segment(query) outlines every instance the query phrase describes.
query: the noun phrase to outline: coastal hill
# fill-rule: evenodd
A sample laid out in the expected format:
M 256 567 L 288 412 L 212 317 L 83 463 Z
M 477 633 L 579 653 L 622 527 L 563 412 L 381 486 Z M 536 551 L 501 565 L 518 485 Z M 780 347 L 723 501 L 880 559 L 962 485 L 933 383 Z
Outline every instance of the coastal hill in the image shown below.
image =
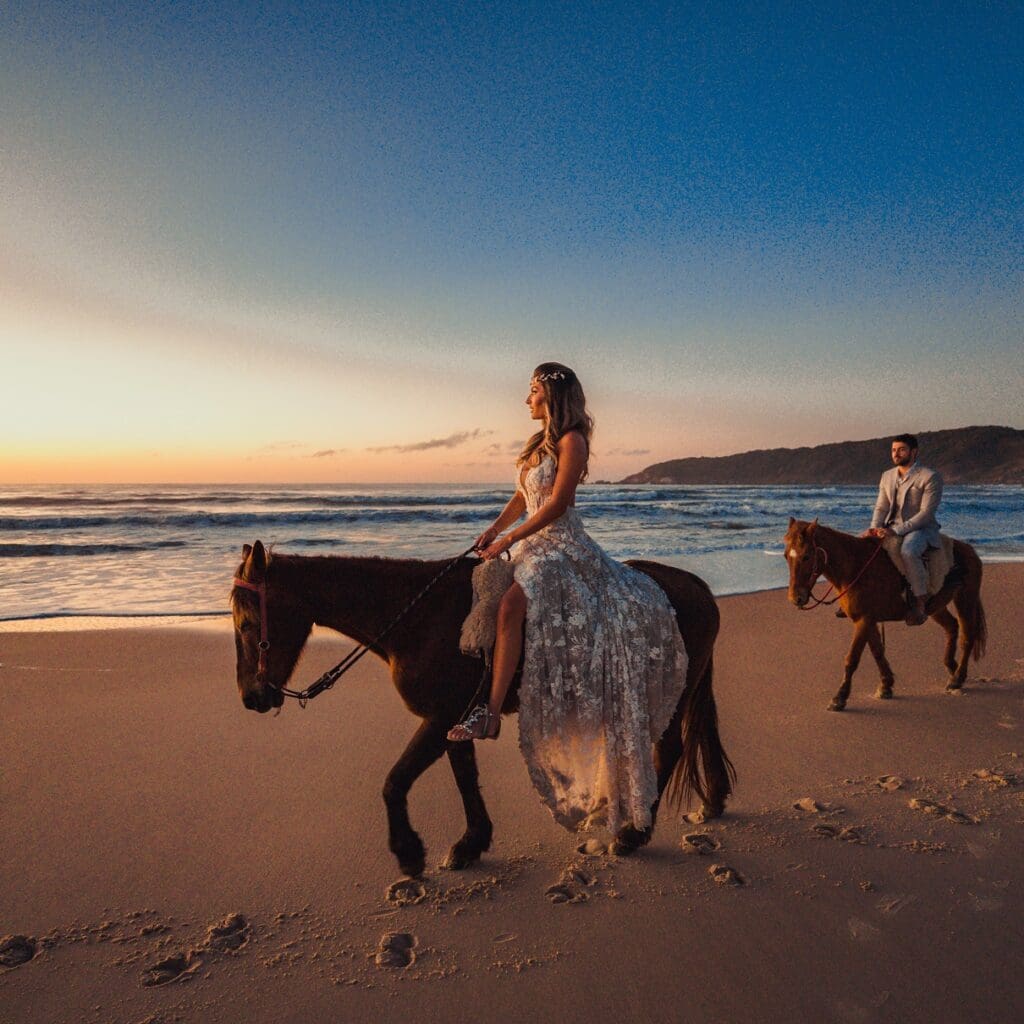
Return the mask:
M 803 448 L 758 450 L 720 457 L 700 457 L 671 460 L 653 465 L 623 479 L 620 483 L 671 484 L 738 484 L 761 485 L 784 484 L 860 485 L 877 484 L 882 471 L 891 466 L 889 455 L 891 437 L 887 435 L 868 440 L 843 442 Z M 922 463 L 941 472 L 946 483 L 983 484 L 1024 484 L 1024 431 L 1002 426 L 973 426 L 918 434 Z

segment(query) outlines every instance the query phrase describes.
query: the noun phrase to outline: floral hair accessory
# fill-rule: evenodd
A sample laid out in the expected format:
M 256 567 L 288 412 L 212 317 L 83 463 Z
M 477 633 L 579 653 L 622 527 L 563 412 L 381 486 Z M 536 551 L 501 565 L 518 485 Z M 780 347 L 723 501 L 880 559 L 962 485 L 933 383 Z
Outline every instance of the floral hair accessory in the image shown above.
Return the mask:
M 562 371 L 554 371 L 552 372 L 536 374 L 535 379 L 542 381 L 563 380 L 567 378 L 568 374 Z

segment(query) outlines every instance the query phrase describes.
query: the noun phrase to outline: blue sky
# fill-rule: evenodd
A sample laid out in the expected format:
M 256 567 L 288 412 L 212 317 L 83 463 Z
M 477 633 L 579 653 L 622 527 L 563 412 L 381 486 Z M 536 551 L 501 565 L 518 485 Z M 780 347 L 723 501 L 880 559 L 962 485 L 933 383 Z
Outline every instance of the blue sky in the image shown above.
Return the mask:
M 8 4 L 0 13 L 0 348 L 26 375 L 0 423 L 20 440 L 0 475 L 8 480 L 72 478 L 75 470 L 106 479 L 504 479 L 510 446 L 530 429 L 520 405 L 532 365 L 554 357 L 577 367 L 598 420 L 596 476 L 618 476 L 660 459 L 990 422 L 1024 427 L 1022 334 L 1024 13 L 1019 5 L 423 4 L 109 4 Z M 30 396 L 41 379 L 60 400 L 44 412 Z M 402 452 L 370 452 L 465 436 L 465 440 Z

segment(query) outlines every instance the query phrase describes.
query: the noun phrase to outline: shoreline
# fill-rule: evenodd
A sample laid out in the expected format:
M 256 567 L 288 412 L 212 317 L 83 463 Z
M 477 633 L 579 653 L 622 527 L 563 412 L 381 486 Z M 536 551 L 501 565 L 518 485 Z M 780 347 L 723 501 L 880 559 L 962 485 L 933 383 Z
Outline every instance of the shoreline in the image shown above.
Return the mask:
M 0 635 L 16 634 L 115 631 L 148 628 L 178 628 L 215 629 L 223 627 L 230 616 L 230 611 L 212 611 L 170 613 L 152 612 L 128 613 L 42 613 L 32 616 L 0 618 Z M 788 581 L 776 585 L 714 593 L 715 601 L 760 594 L 768 594 L 787 589 Z M 1011 554 L 1003 556 L 980 556 L 984 566 L 1024 564 L 1024 555 Z M 654 560 L 674 567 L 694 571 L 685 559 L 668 556 Z

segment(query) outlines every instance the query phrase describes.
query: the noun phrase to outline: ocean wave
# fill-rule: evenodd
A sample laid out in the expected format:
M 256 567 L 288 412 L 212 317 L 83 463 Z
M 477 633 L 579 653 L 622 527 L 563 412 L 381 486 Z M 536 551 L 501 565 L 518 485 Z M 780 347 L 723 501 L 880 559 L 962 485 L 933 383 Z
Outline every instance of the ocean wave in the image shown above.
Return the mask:
M 133 552 L 135 553 L 168 548 L 178 548 L 187 546 L 187 542 L 180 540 L 166 540 L 142 544 L 120 543 L 78 544 L 61 543 L 45 544 L 22 544 L 16 543 L 0 544 L 0 558 L 87 556 L 118 554 Z
M 65 515 L 20 517 L 0 516 L 0 531 L 29 531 L 93 529 L 107 527 L 147 527 L 157 529 L 179 529 L 258 528 L 266 530 L 303 524 L 349 526 L 364 523 L 381 523 L 480 522 L 500 512 L 500 505 L 492 503 L 489 507 L 473 508 L 364 508 L 344 510 L 277 512 L 213 512 L 201 511 L 172 514 L 157 513 L 149 515 Z
M 54 508 L 67 509 L 72 513 L 75 508 L 93 509 L 126 507 L 138 509 L 195 506 L 205 509 L 226 506 L 248 505 L 258 507 L 329 508 L 378 507 L 482 506 L 506 501 L 511 491 L 511 486 L 507 489 L 462 494 L 449 492 L 444 494 L 398 492 L 394 493 L 366 492 L 339 494 L 288 492 L 268 494 L 242 492 L 217 494 L 195 493 L 172 495 L 149 493 L 125 495 L 0 495 L 0 508 L 15 509 L 41 509 Z

